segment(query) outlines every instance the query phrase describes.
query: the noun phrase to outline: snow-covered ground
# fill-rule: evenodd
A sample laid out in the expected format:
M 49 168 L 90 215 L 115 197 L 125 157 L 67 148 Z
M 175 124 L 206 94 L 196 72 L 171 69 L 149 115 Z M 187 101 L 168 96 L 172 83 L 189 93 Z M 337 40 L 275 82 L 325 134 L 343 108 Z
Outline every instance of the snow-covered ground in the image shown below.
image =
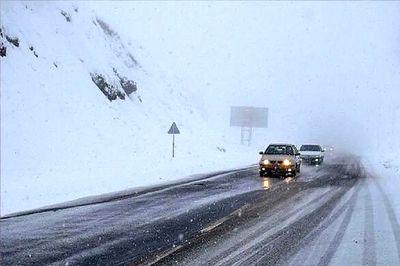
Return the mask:
M 384 154 L 379 154 L 366 156 L 363 161 L 364 164 L 367 170 L 376 178 L 377 182 L 381 185 L 382 189 L 387 196 L 391 203 L 397 216 L 398 221 L 400 224 L 400 196 L 399 192 L 400 188 L 400 161 L 398 158 L 398 154 L 392 153 L 388 153 Z
M 256 162 L 258 155 L 252 149 L 238 145 L 237 140 L 238 135 L 234 138 L 224 133 L 213 130 L 207 122 L 207 118 L 199 111 L 197 97 L 186 90 L 176 78 L 168 76 L 157 65 L 157 61 L 147 54 L 144 47 L 120 36 L 110 24 L 83 3 L 59 2 L 6 2 L 2 2 L 1 15 L 2 44 L 6 47 L 6 56 L 1 58 L 1 215 L 93 195 L 134 187 L 151 185 L 185 177 L 191 174 L 241 166 Z M 126 99 L 117 96 L 111 102 L 92 80 L 93 75 L 101 75 L 109 85 L 109 96 L 120 92 Z M 171 159 L 171 136 L 166 133 L 174 120 L 182 133 L 176 139 L 176 158 Z M 137 83 L 137 91 L 131 92 L 122 88 L 121 79 Z M 220 121 L 228 125 L 230 121 Z

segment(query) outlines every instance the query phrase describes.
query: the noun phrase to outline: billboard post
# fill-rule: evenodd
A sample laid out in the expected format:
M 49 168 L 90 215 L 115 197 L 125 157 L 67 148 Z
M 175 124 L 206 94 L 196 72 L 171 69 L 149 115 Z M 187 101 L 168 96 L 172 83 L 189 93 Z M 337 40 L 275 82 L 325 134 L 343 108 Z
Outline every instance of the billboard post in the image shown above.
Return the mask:
M 253 132 L 253 128 L 268 128 L 268 108 L 257 107 L 245 106 L 231 106 L 231 110 L 230 125 L 232 127 L 241 127 L 241 144 L 247 143 L 250 147 Z

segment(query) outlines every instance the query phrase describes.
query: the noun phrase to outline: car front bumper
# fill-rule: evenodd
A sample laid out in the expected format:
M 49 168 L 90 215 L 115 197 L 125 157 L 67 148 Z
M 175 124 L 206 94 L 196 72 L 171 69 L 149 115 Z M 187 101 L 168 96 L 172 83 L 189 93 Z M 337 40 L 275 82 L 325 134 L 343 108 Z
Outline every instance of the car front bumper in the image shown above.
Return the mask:
M 288 175 L 293 174 L 296 172 L 296 168 L 295 165 L 283 166 L 285 165 L 279 164 L 272 164 L 266 165 L 260 164 L 259 167 L 259 171 L 260 173 L 264 173 L 284 175 Z
M 305 157 L 301 157 L 303 163 L 316 164 L 322 163 L 324 158 L 322 157 L 318 157 L 309 156 Z

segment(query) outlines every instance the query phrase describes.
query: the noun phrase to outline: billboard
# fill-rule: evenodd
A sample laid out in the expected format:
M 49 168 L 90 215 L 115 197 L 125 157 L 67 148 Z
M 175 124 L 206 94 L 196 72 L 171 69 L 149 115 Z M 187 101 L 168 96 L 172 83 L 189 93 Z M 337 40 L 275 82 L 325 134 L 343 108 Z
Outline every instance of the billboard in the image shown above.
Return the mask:
M 230 126 L 234 127 L 238 127 L 261 128 L 268 128 L 268 108 L 257 107 L 243 106 L 231 106 Z

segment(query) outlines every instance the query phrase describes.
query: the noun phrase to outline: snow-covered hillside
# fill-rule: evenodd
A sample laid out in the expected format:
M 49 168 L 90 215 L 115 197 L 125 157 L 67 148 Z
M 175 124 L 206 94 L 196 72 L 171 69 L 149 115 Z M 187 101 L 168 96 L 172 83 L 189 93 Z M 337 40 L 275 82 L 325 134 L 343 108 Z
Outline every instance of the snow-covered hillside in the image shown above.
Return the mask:
M 253 151 L 240 148 L 209 127 L 206 118 L 198 110 L 199 103 L 195 95 L 186 91 L 176 78 L 166 76 L 154 60 L 140 44 L 123 38 L 113 29 L 112 22 L 105 20 L 83 4 L 66 2 L 11 2 L 2 2 L 1 13 L 1 41 L 2 45 L 1 76 L 1 215 L 96 194 L 162 182 L 194 173 L 224 167 L 228 168 L 254 162 L 257 156 Z M 176 137 L 177 158 L 171 160 L 171 136 L 165 134 L 174 120 L 183 134 Z

